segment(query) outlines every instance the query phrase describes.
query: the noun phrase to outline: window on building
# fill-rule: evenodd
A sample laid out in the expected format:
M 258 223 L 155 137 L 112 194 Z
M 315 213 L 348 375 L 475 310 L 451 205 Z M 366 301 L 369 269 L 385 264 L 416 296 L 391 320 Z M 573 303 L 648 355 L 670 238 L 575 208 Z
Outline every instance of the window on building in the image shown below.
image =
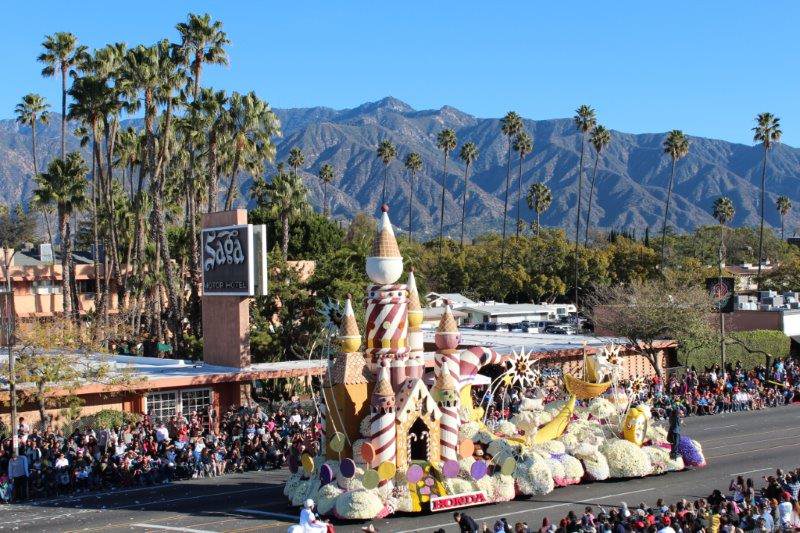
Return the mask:
M 148 394 L 146 398 L 146 413 L 150 416 L 152 421 L 156 423 L 163 421 L 168 421 L 170 417 L 176 414 L 177 402 L 177 392 L 175 391 Z
M 146 398 L 146 412 L 155 424 L 161 421 L 168 422 L 171 416 L 181 413 L 188 418 L 192 411 L 198 412 L 206 423 L 207 422 L 203 416 L 208 408 L 212 406 L 212 394 L 211 389 L 191 389 L 179 391 L 169 391 L 149 394 Z
M 35 294 L 61 294 L 62 290 L 62 287 L 60 283 L 55 283 L 51 280 L 39 280 L 32 283 L 32 292 Z
M 181 401 L 182 413 L 187 416 L 193 411 L 195 411 L 202 415 L 211 405 L 211 389 L 196 389 L 194 390 L 181 391 Z
M 77 293 L 82 294 L 94 294 L 96 289 L 96 284 L 95 280 L 76 280 Z

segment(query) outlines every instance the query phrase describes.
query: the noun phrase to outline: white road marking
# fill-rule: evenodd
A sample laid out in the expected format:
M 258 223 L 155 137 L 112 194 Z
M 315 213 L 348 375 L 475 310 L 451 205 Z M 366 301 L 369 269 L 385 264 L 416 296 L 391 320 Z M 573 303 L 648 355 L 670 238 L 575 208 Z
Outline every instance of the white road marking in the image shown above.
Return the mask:
M 737 424 L 730 424 L 728 425 L 721 426 L 715 427 L 708 427 L 703 429 L 703 431 L 707 431 L 711 430 L 728 428 L 737 426 Z
M 190 528 L 180 527 L 167 526 L 156 524 L 136 523 L 131 526 L 144 528 L 149 529 L 155 529 L 169 531 L 174 531 L 190 533 L 217 533 L 210 530 L 203 530 Z
M 235 509 L 234 512 L 246 514 L 252 514 L 270 517 L 287 519 L 291 521 L 296 521 L 299 519 L 298 516 L 285 514 L 281 513 L 270 512 L 252 509 Z
M 476 522 L 526 513 L 531 513 L 543 510 L 575 505 L 588 502 L 577 501 L 579 502 L 571 502 L 555 504 L 536 508 L 530 508 L 518 511 L 505 513 L 494 515 L 478 517 L 473 517 Z M 657 490 L 654 486 L 653 488 L 644 489 L 600 496 L 596 498 L 591 498 L 593 501 L 622 496 L 652 491 Z M 422 528 L 399 531 L 396 533 L 412 533 L 446 527 L 452 525 L 452 521 L 450 522 L 428 526 Z
M 729 474 L 730 476 L 734 476 L 747 474 L 752 473 L 766 471 L 774 469 L 771 467 L 767 467 L 765 468 L 764 468 L 753 470 L 742 472 Z

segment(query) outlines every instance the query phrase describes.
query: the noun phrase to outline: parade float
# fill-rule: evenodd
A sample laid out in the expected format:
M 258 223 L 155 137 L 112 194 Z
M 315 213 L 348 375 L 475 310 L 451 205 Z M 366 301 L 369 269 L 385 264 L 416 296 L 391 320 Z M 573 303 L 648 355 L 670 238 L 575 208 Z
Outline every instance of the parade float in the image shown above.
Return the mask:
M 508 419 L 494 416 L 491 406 L 473 402 L 473 386 L 486 385 L 485 399 L 506 388 L 534 389 L 541 381 L 534 356 L 523 348 L 506 358 L 489 348 L 458 349 L 461 337 L 451 311 L 447 308 L 436 331 L 432 371 L 426 370 L 422 331 L 422 311 L 413 272 L 409 273 L 405 284 L 398 283 L 403 273 L 403 262 L 385 205 L 365 271 L 373 283 L 367 288 L 365 331 L 362 339 L 350 299 L 346 301 L 338 332 L 338 349 L 329 366 L 318 401 L 325 428 L 317 457 L 306 453 L 289 458 L 291 474 L 283 492 L 295 506 L 313 498 L 320 514 L 346 519 L 374 519 L 397 513 L 434 512 L 552 492 L 553 488 L 595 480 L 640 477 L 705 465 L 699 443 L 683 436 L 672 459 L 666 429 L 652 422 L 646 405 L 634 406 L 621 388 L 615 386 L 619 370 L 618 347 L 609 346 L 585 358 L 581 376 L 564 374 L 565 399 L 546 404 L 539 398 L 523 398 L 517 413 Z M 479 371 L 495 364 L 500 373 L 491 381 Z

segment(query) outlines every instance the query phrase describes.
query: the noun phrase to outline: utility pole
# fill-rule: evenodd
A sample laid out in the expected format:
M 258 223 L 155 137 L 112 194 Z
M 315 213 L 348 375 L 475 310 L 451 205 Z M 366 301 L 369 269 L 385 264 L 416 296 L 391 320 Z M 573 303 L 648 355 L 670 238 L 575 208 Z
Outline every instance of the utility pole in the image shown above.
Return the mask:
M 2 302 L 2 308 L 0 308 L 0 324 L 3 330 L 5 343 L 7 348 L 9 375 L 9 389 L 11 409 L 12 453 L 12 457 L 17 457 L 19 449 L 19 440 L 18 431 L 16 386 L 15 369 L 15 355 L 13 349 L 15 328 L 14 321 L 13 296 L 11 277 L 11 263 L 16 252 L 12 253 L 9 258 L 9 249 L 4 247 L 3 251 L 6 285 Z
M 720 345 L 722 368 L 722 372 L 724 376 L 726 366 L 725 326 L 725 325 L 722 301 L 720 299 L 718 302 Z M 723 264 L 725 256 L 724 237 L 724 224 L 721 224 L 721 234 L 718 265 L 718 286 L 720 290 L 722 290 L 723 284 Z M 732 295 L 728 295 L 729 299 L 733 297 Z

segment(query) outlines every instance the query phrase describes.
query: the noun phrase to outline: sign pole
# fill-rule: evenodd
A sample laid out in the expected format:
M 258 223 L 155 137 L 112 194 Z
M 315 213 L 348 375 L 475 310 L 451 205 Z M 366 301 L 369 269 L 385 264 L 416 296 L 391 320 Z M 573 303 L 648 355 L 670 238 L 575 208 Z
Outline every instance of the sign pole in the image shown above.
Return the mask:
M 12 433 L 12 459 L 18 456 L 19 448 L 16 387 L 15 368 L 15 355 L 13 350 L 14 324 L 13 296 L 10 267 L 15 253 L 8 257 L 8 249 L 4 249 L 4 263 L 6 282 L 6 288 L 3 300 L 3 306 L 0 310 L 0 321 L 4 327 L 4 335 L 8 353 L 9 383 L 9 389 L 11 409 L 10 417 L 11 417 L 10 426 Z

